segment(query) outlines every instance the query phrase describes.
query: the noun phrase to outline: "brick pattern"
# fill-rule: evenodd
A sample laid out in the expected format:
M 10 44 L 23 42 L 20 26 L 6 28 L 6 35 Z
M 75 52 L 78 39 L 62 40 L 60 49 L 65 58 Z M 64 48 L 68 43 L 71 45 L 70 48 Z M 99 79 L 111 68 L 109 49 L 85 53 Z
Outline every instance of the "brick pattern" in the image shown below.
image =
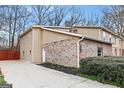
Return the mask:
M 77 43 L 78 39 L 77 38 L 73 38 L 71 39 L 64 40 L 48 43 L 43 45 L 43 47 L 42 47 L 45 51 L 46 57 L 46 61 L 54 64 L 64 65 L 65 66 L 76 67 L 78 66 L 78 62 L 77 49 Z
M 98 42 L 97 42 L 90 40 L 86 40 L 86 39 L 80 42 L 80 48 L 81 46 L 80 51 L 81 49 L 80 54 L 80 59 L 87 57 L 93 57 L 97 56 L 97 47 L 102 47 L 103 49 L 103 56 L 111 56 L 112 54 L 112 46 L 111 45 Z

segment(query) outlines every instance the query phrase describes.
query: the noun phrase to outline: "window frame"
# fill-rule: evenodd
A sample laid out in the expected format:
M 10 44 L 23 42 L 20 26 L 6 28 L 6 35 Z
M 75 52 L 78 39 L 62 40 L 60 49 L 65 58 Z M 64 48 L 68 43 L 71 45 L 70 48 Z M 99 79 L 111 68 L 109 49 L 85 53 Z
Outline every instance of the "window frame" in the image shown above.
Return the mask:
M 103 48 L 101 47 L 97 47 L 97 56 L 103 56 Z M 100 52 L 100 53 L 99 54 L 99 52 Z

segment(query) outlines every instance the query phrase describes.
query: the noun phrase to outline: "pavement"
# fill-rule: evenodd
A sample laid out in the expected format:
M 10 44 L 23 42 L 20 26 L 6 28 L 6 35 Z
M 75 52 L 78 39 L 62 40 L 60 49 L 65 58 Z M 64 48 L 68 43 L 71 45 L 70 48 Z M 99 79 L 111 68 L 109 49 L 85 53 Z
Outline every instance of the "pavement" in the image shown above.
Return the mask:
M 90 80 L 86 78 L 80 77 L 74 75 L 68 74 L 62 72 L 47 68 L 37 65 L 31 63 L 27 61 L 21 60 L 11 60 L 9 61 L 0 61 L 0 66 L 3 73 L 7 82 L 8 83 L 12 83 L 14 88 L 116 88 L 118 87 L 106 84 L 98 83 L 100 82 Z

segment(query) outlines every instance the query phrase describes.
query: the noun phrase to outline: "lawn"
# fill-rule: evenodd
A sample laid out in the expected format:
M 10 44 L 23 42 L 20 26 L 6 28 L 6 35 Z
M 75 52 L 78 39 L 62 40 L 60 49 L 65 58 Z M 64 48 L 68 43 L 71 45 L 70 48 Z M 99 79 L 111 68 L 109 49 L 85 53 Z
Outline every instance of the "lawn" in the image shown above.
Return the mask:
M 124 57 L 94 57 L 90 58 L 86 58 L 81 60 L 80 63 L 80 68 L 67 67 L 55 64 L 47 63 L 42 64 L 42 66 L 48 67 L 53 69 L 57 70 L 70 74 L 76 75 L 82 77 L 88 78 L 89 79 L 98 81 L 104 83 L 115 85 L 120 87 L 124 87 Z
M 0 76 L 0 85 L 2 85 L 6 84 L 6 81 L 4 80 L 4 76 L 2 76 L 4 75 Z
M 3 77 L 1 70 L 0 73 L 0 85 L 2 85 L 6 84 L 6 81 L 4 79 L 4 75 Z

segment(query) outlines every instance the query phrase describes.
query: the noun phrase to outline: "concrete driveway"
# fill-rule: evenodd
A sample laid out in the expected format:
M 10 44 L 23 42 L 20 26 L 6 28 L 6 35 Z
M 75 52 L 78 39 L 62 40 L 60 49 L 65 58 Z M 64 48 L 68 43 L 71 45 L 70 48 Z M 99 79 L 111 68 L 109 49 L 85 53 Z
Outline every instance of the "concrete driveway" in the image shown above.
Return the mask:
M 8 83 L 12 83 L 14 88 L 114 88 L 115 86 L 104 84 L 84 78 L 72 75 L 61 72 L 47 68 L 33 64 L 32 64 L 28 62 L 19 60 L 20 61 L 14 61 L 10 60 L 12 61 L 0 61 L 0 66 L 2 69 L 3 74 L 5 75 L 5 79 Z

